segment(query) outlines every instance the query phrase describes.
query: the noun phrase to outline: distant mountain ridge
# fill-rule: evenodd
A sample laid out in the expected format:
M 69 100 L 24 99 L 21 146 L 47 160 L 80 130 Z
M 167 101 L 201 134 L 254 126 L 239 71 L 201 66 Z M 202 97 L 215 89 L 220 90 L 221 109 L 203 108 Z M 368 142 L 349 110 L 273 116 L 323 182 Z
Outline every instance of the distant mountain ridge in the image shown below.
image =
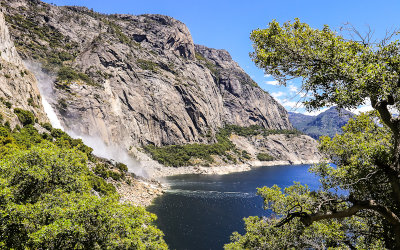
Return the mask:
M 335 106 L 315 116 L 311 116 L 293 112 L 289 112 L 289 119 L 295 128 L 316 139 L 324 135 L 334 137 L 336 133 L 342 133 L 342 127 L 347 124 L 348 120 L 354 116 L 354 114 L 344 109 L 338 110 Z

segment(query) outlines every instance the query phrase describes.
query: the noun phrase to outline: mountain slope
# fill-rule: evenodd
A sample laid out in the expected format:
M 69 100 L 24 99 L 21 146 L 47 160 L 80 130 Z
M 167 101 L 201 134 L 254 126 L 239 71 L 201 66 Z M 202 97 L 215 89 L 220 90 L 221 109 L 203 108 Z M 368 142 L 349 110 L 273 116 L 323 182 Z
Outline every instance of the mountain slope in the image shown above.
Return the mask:
M 170 17 L 159 15 L 106 15 L 94 12 L 82 7 L 59 7 L 36 0 L 5 0 L 0 3 L 18 52 L 31 71 L 40 78 L 41 93 L 55 110 L 62 125 L 69 134 L 81 138 L 104 157 L 125 161 L 128 157 L 132 162 L 132 156 L 139 161 L 128 165 L 130 171 L 140 170 L 150 175 L 151 169 L 158 173 L 152 176 L 166 175 L 162 165 L 149 158 L 142 148 L 160 163 L 162 157 L 170 159 L 182 158 L 185 166 L 218 166 L 234 164 L 230 169 L 235 171 L 238 164 L 256 165 L 272 158 L 277 161 L 271 164 L 306 163 L 318 161 L 321 156 L 316 149 L 316 143 L 312 138 L 295 134 L 286 110 L 266 92 L 260 88 L 232 59 L 228 52 L 194 44 L 189 31 L 184 24 Z M 220 134 L 229 125 L 238 129 L 264 131 L 260 134 L 252 134 L 253 138 L 240 137 L 233 143 L 228 134 Z M 163 155 L 167 150 L 169 155 Z
M 41 98 L 35 77 L 32 73 L 27 70 L 17 52 L 11 39 L 2 13 L 0 11 L 0 121 L 5 120 L 9 121 L 12 127 L 13 125 L 20 124 L 17 117 L 14 113 L 16 108 L 30 111 L 38 118 L 40 122 L 46 122 L 47 118 L 41 102 Z
M 293 112 L 289 112 L 289 118 L 291 122 L 295 128 L 316 139 L 317 139 L 321 136 L 326 135 L 332 137 L 337 133 L 341 133 L 342 132 L 341 128 L 347 123 L 350 118 L 354 116 L 354 114 L 350 112 L 343 109 L 339 112 L 336 107 L 331 107 L 331 108 L 323 112 L 316 116 L 310 116 Z
M 13 37 L 18 43 L 18 51 L 27 59 L 39 62 L 53 74 L 58 74 L 53 105 L 57 108 L 64 126 L 68 129 L 79 133 L 99 136 L 108 143 L 118 143 L 127 147 L 140 144 L 153 144 L 160 145 L 199 142 L 207 143 L 214 141 L 213 137 L 219 128 L 227 124 L 246 126 L 255 124 L 272 129 L 292 129 L 286 110 L 267 93 L 258 87 L 244 71 L 233 61 L 228 52 L 194 45 L 190 33 L 184 24 L 172 18 L 159 15 L 102 15 L 81 7 L 58 7 L 37 1 L 10 0 L 4 2 Z

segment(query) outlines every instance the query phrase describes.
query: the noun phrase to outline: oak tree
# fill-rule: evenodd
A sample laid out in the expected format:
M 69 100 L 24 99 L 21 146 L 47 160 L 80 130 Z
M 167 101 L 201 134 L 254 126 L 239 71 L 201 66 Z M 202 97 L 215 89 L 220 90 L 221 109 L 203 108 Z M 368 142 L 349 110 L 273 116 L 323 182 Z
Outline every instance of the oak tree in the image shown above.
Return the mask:
M 326 153 L 335 165 L 320 163 L 310 170 L 319 175 L 322 185 L 321 190 L 311 191 L 307 187 L 297 184 L 282 191 L 277 186 L 260 188 L 258 192 L 264 199 L 266 208 L 271 209 L 276 213 L 274 218 L 263 218 L 251 217 L 246 220 L 246 235 L 234 233 L 231 243 L 225 248 L 291 248 L 326 248 L 330 247 L 347 248 L 383 248 L 400 249 L 400 118 L 397 114 L 400 107 L 400 42 L 390 35 L 378 43 L 371 42 L 368 35 L 358 39 L 348 39 L 326 26 L 321 29 L 314 29 L 297 19 L 283 24 L 273 21 L 266 28 L 253 31 L 251 35 L 255 50 L 252 57 L 257 66 L 263 69 L 284 85 L 289 79 L 302 78 L 302 89 L 311 97 L 303 102 L 309 110 L 335 105 L 341 108 L 356 108 L 360 105 L 370 102 L 375 111 L 355 117 L 344 128 L 344 133 L 333 138 L 325 137 L 321 139 L 321 151 Z

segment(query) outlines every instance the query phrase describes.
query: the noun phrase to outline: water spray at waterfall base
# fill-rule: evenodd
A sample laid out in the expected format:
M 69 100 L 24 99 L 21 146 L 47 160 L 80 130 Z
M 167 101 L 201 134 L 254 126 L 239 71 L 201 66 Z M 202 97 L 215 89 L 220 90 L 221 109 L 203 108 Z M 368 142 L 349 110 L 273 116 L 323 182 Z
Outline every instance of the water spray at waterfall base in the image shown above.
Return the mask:
M 128 171 L 136 175 L 144 177 L 148 176 L 145 170 L 141 167 L 139 162 L 134 159 L 124 148 L 116 145 L 108 145 L 98 136 L 87 135 L 74 131 L 68 129 L 63 126 L 52 106 L 56 100 L 55 94 L 53 88 L 53 84 L 56 78 L 54 75 L 51 75 L 43 71 L 40 65 L 31 61 L 24 61 L 25 66 L 34 74 L 38 82 L 39 89 L 42 99 L 43 106 L 52 126 L 66 132 L 73 138 L 82 140 L 85 144 L 93 149 L 93 154 L 99 157 L 110 159 L 123 163 L 128 166 Z

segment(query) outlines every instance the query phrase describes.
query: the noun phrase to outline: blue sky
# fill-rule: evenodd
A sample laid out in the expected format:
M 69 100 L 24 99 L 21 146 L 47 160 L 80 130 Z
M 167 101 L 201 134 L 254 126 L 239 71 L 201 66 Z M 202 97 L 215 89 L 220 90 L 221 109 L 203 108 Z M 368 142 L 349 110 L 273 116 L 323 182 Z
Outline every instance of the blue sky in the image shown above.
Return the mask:
M 114 0 L 110 1 L 100 0 L 45 0 L 45 2 L 52 3 L 60 6 L 65 5 L 74 5 L 85 6 L 99 12 L 108 14 L 119 13 L 139 15 L 149 13 L 169 15 L 185 23 L 188 27 L 195 43 L 218 49 L 226 49 L 239 64 L 260 86 L 271 94 L 290 111 L 303 112 L 297 93 L 299 86 L 299 82 L 292 82 L 286 87 L 274 85 L 274 78 L 264 76 L 263 70 L 256 68 L 248 55 L 252 50 L 252 45 L 249 37 L 252 30 L 259 28 L 265 28 L 270 21 L 275 19 L 281 23 L 298 17 L 303 22 L 307 23 L 315 28 L 320 28 L 327 23 L 332 29 L 337 29 L 348 21 L 360 30 L 366 30 L 368 25 L 375 30 L 375 35 L 378 39 L 383 37 L 387 29 L 400 28 L 400 1 L 375 1 L 369 0 L 325 1 L 321 0 L 317 1 L 300 1 L 296 0 L 288 1 L 250 0 L 246 1 L 240 0 L 204 0 L 200 1 L 168 0 L 161 1 L 157 0 Z

